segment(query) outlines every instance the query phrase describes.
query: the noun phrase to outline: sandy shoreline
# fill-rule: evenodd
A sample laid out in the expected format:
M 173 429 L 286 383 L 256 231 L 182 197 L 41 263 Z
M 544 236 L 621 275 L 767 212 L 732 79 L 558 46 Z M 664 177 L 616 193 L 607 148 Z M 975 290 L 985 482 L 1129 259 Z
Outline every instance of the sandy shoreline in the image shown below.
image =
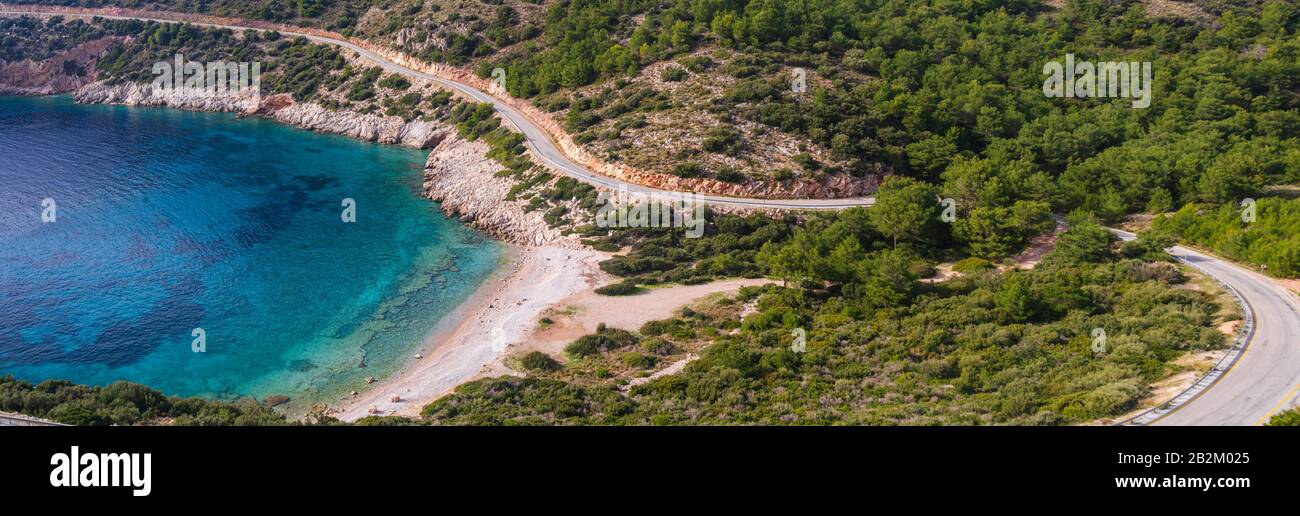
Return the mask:
M 504 365 L 505 356 L 536 350 L 562 358 L 562 346 L 583 335 L 594 332 L 599 323 L 635 331 L 646 321 L 669 318 L 677 309 L 714 294 L 733 293 L 741 287 L 772 283 L 767 279 L 732 279 L 697 285 L 677 285 L 655 288 L 641 295 L 609 297 L 596 294 L 593 288 L 616 280 L 597 266 L 612 255 L 603 252 L 552 247 L 510 247 L 505 264 L 461 306 L 445 317 L 417 351 L 419 358 L 412 357 L 399 371 L 356 396 L 334 402 L 332 415 L 348 422 L 370 415 L 418 416 L 423 407 L 463 383 L 484 377 L 518 374 Z M 542 316 L 553 320 L 545 329 L 537 325 Z
M 416 416 L 427 403 L 453 390 L 457 385 L 483 376 L 507 374 L 511 372 L 501 364 L 511 345 L 521 343 L 533 332 L 541 312 L 578 292 L 594 288 L 604 275 L 597 263 L 609 257 L 607 253 L 551 247 L 523 247 L 511 246 L 505 265 L 486 282 L 463 304 L 447 316 L 417 350 L 421 358 L 414 358 L 391 377 L 381 380 L 359 395 L 331 403 L 332 415 L 349 422 L 370 415 L 397 415 Z

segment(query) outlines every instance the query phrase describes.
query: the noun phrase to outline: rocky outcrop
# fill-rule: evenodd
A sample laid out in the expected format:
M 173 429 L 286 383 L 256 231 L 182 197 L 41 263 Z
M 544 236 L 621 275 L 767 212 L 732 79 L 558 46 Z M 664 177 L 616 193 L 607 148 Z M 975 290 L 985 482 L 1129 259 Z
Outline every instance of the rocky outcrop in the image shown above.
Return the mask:
M 153 88 L 152 84 L 129 82 L 110 84 L 101 81 L 89 84 L 77 90 L 74 95 L 77 102 L 92 104 L 119 104 L 133 106 L 171 107 L 184 109 L 219 112 L 230 112 L 251 113 L 256 111 L 259 105 L 258 98 L 251 94 L 239 94 L 204 96 L 187 94 L 180 90 L 165 91 Z
M 453 127 L 420 120 L 405 122 L 399 117 L 388 117 L 344 111 L 332 111 L 316 104 L 296 102 L 287 94 L 259 97 L 247 95 L 197 96 L 153 89 L 150 84 L 134 83 L 109 84 L 97 82 L 78 90 L 75 97 L 78 102 L 154 106 L 265 116 L 306 129 L 350 136 L 363 140 L 421 148 L 431 148 L 424 171 L 424 196 L 440 203 L 444 212 L 503 241 L 519 245 L 582 248 L 577 239 L 564 236 L 545 222 L 541 211 L 526 212 L 524 201 L 505 201 L 514 184 L 511 180 L 494 175 L 503 168 L 487 155 L 489 148 L 485 143 L 465 141 L 457 136 Z
M 284 95 L 291 104 L 286 107 L 271 110 L 270 115 L 278 120 L 308 129 L 345 135 L 364 140 L 388 144 L 397 144 L 418 148 L 429 148 L 440 142 L 439 124 L 421 120 L 414 120 L 407 122 L 396 116 L 381 116 L 343 111 L 331 111 L 316 104 L 304 103 L 292 103 L 292 99 Z
M 425 166 L 423 190 L 424 196 L 440 203 L 443 211 L 496 238 L 516 245 L 582 248 L 577 238 L 565 236 L 545 222 L 541 211 L 526 212 L 524 201 L 505 201 L 514 184 L 511 180 L 495 176 L 503 167 L 486 155 L 489 149 L 485 143 L 465 141 L 457 136 L 454 128 L 432 122 L 419 121 L 405 122 L 399 117 L 387 117 L 343 111 L 332 111 L 312 103 L 297 103 L 289 96 L 284 94 L 261 97 L 247 95 L 195 96 L 154 90 L 150 84 L 133 83 L 109 84 L 98 82 L 77 90 L 77 102 L 154 106 L 266 116 L 307 129 L 344 135 L 370 141 L 432 149 Z
M 65 51 L 51 58 L 40 61 L 25 60 L 13 62 L 0 62 L 0 94 L 35 95 L 44 95 L 69 92 L 74 91 L 95 80 L 97 73 L 95 66 L 98 59 L 113 42 L 125 39 L 117 37 L 105 37 L 93 41 L 89 41 Z
M 154 89 L 151 84 L 129 82 L 114 84 L 96 82 L 77 90 L 75 97 L 78 102 L 119 104 L 135 106 L 160 106 L 196 110 L 268 116 L 282 122 L 295 125 L 306 129 L 348 136 L 364 140 L 388 144 L 397 144 L 417 148 L 428 148 L 436 145 L 441 138 L 438 124 L 421 120 L 405 121 L 399 117 L 330 110 L 313 103 L 297 103 L 287 93 L 261 97 L 250 93 L 218 95 L 189 95 L 180 90 L 169 90 Z
M 506 200 L 514 182 L 494 175 L 503 168 L 487 156 L 488 146 L 481 142 L 471 142 L 461 139 L 450 129 L 446 129 L 446 134 L 429 155 L 424 172 L 423 192 L 425 196 L 440 203 L 443 211 L 449 215 L 458 217 L 471 226 L 486 232 L 498 239 L 518 245 L 582 248 L 577 238 L 562 235 L 560 231 L 549 227 L 540 210 L 529 212 L 525 210 L 526 202 Z

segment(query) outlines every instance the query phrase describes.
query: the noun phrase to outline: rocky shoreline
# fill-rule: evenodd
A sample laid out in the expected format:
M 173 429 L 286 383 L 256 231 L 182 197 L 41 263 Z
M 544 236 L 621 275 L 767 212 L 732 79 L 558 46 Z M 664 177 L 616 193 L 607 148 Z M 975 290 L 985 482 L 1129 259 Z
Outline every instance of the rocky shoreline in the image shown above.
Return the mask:
M 495 176 L 503 167 L 485 155 L 489 149 L 485 143 L 479 141 L 471 142 L 461 139 L 452 131 L 430 153 L 424 169 L 423 195 L 440 203 L 444 212 L 503 241 L 524 246 L 580 249 L 585 247 L 574 237 L 562 235 L 560 230 L 551 227 L 545 222 L 541 210 L 527 211 L 525 202 L 506 200 L 514 184 L 510 179 Z
M 508 243 L 525 246 L 582 247 L 576 238 L 565 236 L 544 222 L 542 213 L 525 211 L 525 202 L 505 200 L 513 182 L 494 175 L 504 168 L 487 155 L 488 146 L 481 142 L 470 142 L 459 137 L 455 129 L 440 123 L 420 120 L 406 121 L 399 117 L 330 110 L 316 104 L 295 102 L 287 93 L 262 97 L 233 95 L 206 97 L 154 91 L 151 85 L 138 83 L 109 84 L 98 81 L 77 88 L 73 94 L 76 101 L 81 103 L 163 107 L 216 112 L 231 112 L 246 116 L 263 116 L 305 129 L 348 136 L 368 141 L 432 150 L 425 164 L 422 196 L 439 202 L 444 213 L 458 218 L 470 226 Z M 45 93 L 62 93 L 56 89 Z
M 150 84 L 126 82 L 112 85 L 99 81 L 79 88 L 73 95 L 78 103 L 165 107 L 216 112 L 232 112 L 247 116 L 260 115 L 310 130 L 347 136 L 367 141 L 405 146 L 422 149 L 435 146 L 448 131 L 440 124 L 419 120 L 407 122 L 399 117 L 329 110 L 317 104 L 296 102 L 289 94 L 262 96 L 250 94 L 217 95 L 211 96 L 185 94 L 180 91 L 155 91 Z

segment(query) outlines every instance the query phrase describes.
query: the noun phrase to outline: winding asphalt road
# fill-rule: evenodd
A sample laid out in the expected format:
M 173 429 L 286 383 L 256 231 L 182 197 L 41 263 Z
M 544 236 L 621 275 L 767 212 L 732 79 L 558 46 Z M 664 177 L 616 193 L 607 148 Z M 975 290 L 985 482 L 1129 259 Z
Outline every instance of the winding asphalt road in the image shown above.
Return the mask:
M 1243 426 L 1264 424 L 1276 412 L 1295 406 L 1300 388 L 1300 303 L 1296 296 L 1269 278 L 1240 265 L 1182 246 L 1167 249 L 1175 258 L 1212 276 L 1235 290 L 1248 313 L 1240 331 L 1247 333 L 1208 374 L 1164 408 L 1158 408 L 1131 420 L 1129 424 L 1149 424 L 1165 426 L 1212 425 Z M 1132 240 L 1137 236 L 1123 231 L 1111 230 L 1125 240 Z
M 1153 422 L 1158 425 L 1263 425 L 1276 412 L 1295 406 L 1300 385 L 1300 306 L 1295 295 L 1266 277 L 1239 265 L 1179 246 L 1170 251 L 1176 258 L 1200 268 L 1236 289 L 1254 316 L 1254 331 L 1236 364 L 1223 364 L 1222 376 L 1217 383 L 1194 398 L 1185 406 Z
M 1268 278 L 1233 263 L 1177 245 L 1168 251 L 1183 262 L 1203 270 L 1236 290 L 1254 318 L 1248 334 L 1212 372 L 1165 407 L 1140 416 L 1130 423 L 1168 425 L 1256 425 L 1266 422 L 1272 414 L 1295 405 L 1300 389 L 1300 305 L 1295 296 Z M 491 103 L 499 113 L 525 135 L 528 144 L 542 160 L 574 178 L 597 186 L 653 195 L 673 195 L 677 193 L 629 183 L 593 172 L 567 158 L 548 134 L 526 116 L 487 93 L 467 85 L 408 68 L 346 41 L 290 31 L 281 32 L 352 50 L 392 72 L 432 81 L 457 90 L 480 102 Z M 698 195 L 705 203 L 755 208 L 788 209 L 840 209 L 874 204 L 874 198 L 810 200 L 777 200 Z M 176 22 L 172 20 L 142 17 L 101 16 L 107 18 Z M 43 14 L 0 9 L 0 16 Z M 236 25 L 197 24 L 240 30 L 250 28 Z M 1135 238 L 1131 233 L 1116 231 L 1124 239 Z M 66 17 L 80 16 L 88 18 L 95 15 L 61 14 Z

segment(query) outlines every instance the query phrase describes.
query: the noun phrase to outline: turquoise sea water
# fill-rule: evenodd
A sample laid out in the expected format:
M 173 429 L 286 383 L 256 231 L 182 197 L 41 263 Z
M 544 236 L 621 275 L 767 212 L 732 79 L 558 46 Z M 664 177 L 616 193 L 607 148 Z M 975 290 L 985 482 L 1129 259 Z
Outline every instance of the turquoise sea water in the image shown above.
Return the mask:
M 301 403 L 335 400 L 344 392 L 363 387 L 365 377 L 390 374 L 412 354 L 439 319 L 465 300 L 497 267 L 504 249 L 497 243 L 443 216 L 433 202 L 418 197 L 425 153 L 300 130 L 267 120 L 165 109 L 77 105 L 67 97 L 0 97 L 0 372 L 33 381 L 60 378 L 93 385 L 131 379 L 174 395 L 218 397 L 286 395 Z M 344 198 L 356 200 L 356 223 L 342 222 Z M 205 331 L 205 353 L 192 351 L 195 328 Z M 46 198 L 54 199 L 55 222 L 42 222 Z

